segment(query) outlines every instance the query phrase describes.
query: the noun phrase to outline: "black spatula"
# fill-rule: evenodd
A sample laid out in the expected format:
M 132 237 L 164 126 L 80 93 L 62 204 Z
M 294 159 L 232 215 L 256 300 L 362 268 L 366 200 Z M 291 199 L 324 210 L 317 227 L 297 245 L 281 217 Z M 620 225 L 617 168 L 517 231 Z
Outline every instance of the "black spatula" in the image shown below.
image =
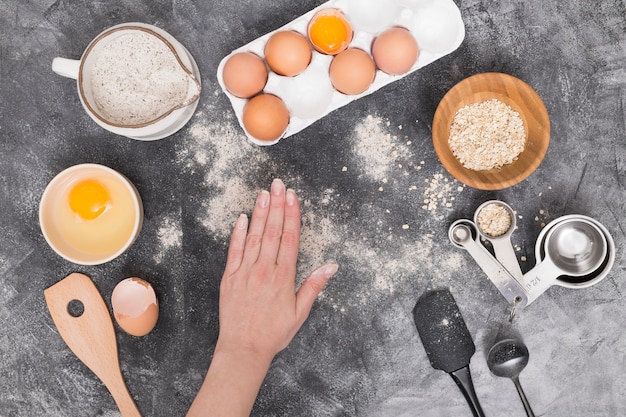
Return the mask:
M 425 293 L 418 301 L 413 311 L 415 324 L 428 357 L 433 368 L 445 371 L 452 377 L 466 399 L 475 417 L 485 417 L 474 389 L 469 368 L 470 359 L 475 352 L 475 345 L 463 319 L 454 298 L 448 289 L 440 289 Z

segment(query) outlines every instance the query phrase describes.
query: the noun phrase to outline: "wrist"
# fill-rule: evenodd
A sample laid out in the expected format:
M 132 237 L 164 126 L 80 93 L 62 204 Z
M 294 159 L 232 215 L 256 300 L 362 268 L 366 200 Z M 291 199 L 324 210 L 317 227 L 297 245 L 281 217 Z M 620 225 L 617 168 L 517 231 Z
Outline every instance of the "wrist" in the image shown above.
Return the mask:
M 249 346 L 238 343 L 227 342 L 218 338 L 218 340 L 213 354 L 214 358 L 217 356 L 225 358 L 230 361 L 235 361 L 242 364 L 263 370 L 265 372 L 270 366 L 274 358 L 275 353 L 264 351 L 253 346 Z
M 242 417 L 250 415 L 256 397 L 273 359 L 273 355 L 263 353 L 253 349 L 218 339 L 210 366 L 202 386 L 187 415 L 189 417 L 203 416 L 220 417 Z

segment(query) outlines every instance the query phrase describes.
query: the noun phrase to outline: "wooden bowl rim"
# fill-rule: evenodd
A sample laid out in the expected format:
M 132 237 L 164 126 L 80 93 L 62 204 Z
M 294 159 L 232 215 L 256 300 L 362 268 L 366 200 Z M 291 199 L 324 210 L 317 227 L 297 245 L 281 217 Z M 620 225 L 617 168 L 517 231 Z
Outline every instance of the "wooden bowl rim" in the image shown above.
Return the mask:
M 433 119 L 432 136 L 434 148 L 442 164 L 451 175 L 459 181 L 471 187 L 483 190 L 500 190 L 517 184 L 525 179 L 535 171 L 542 161 L 548 148 L 550 137 L 550 122 L 547 110 L 541 98 L 532 87 L 523 81 L 511 75 L 497 72 L 488 72 L 473 75 L 459 82 L 445 94 L 438 106 Z M 477 171 L 466 169 L 453 154 L 448 144 L 449 127 L 457 110 L 465 105 L 484 101 L 492 98 L 498 98 L 519 113 L 523 121 L 527 136 L 525 149 L 516 161 L 501 168 L 484 171 Z M 515 97 L 504 89 L 498 88 L 505 84 L 514 87 Z M 469 89 L 470 93 L 459 100 L 459 90 Z M 523 98 L 529 99 L 536 107 L 532 112 Z M 445 128 L 445 134 L 440 134 L 441 128 Z

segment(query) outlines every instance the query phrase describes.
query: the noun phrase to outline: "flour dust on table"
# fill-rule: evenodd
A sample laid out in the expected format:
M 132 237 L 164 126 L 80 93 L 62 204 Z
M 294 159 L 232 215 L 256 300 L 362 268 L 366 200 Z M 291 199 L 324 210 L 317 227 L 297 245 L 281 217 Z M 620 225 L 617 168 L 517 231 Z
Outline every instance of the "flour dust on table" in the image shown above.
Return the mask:
M 154 258 L 157 263 L 161 263 L 165 258 L 168 251 L 173 250 L 180 249 L 182 245 L 183 232 L 180 217 L 168 216 L 163 219 L 157 232 L 157 236 L 159 243 L 160 251 L 155 254 Z
M 196 115 L 190 129 L 191 139 L 178 149 L 178 160 L 191 173 L 204 173 L 201 186 L 209 191 L 206 198 L 201 199 L 202 210 L 198 215 L 198 223 L 204 226 L 210 234 L 228 241 L 235 221 L 240 213 L 251 213 L 258 190 L 251 187 L 246 179 L 268 164 L 267 157 L 264 153 L 258 152 L 258 147 L 248 142 L 232 117 L 227 113 L 217 115 L 218 111 L 210 105 Z
M 356 167 L 362 175 L 374 181 L 379 182 L 386 183 L 386 179 L 391 175 L 392 171 L 400 163 L 410 156 L 410 152 L 409 147 L 403 139 L 398 137 L 398 134 L 392 134 L 389 130 L 391 123 L 377 116 L 368 115 L 366 118 L 356 125 L 351 140 L 351 145 L 356 156 Z

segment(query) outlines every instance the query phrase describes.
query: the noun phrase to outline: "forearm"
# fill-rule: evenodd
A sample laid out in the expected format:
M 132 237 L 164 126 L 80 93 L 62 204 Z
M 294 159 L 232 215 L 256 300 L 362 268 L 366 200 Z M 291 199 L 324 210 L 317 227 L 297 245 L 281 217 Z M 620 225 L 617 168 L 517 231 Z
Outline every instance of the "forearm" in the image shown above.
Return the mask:
M 221 347 L 218 341 L 208 372 L 202 386 L 187 413 L 187 417 L 248 417 L 251 411 L 258 392 L 272 361 L 272 357 L 255 354 L 253 352 Z

